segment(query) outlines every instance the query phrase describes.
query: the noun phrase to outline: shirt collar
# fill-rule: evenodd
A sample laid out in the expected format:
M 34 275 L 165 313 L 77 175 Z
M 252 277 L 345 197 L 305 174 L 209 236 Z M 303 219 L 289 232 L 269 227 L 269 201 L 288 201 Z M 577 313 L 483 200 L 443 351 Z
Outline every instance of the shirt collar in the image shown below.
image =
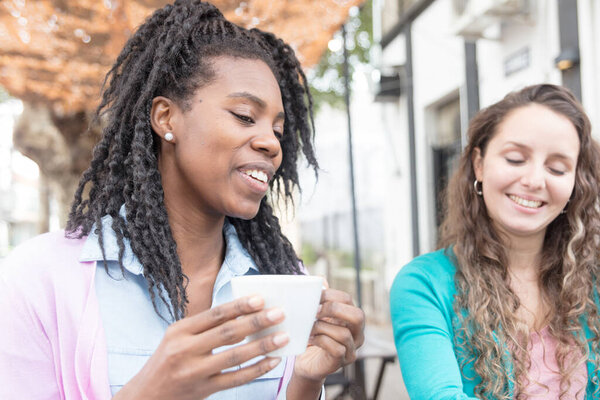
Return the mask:
M 234 276 L 250 273 L 258 273 L 258 269 L 253 260 L 241 243 L 234 227 L 226 218 L 223 230 L 226 244 L 225 257 L 222 267 L 225 266 L 232 272 Z M 112 227 L 113 218 L 109 215 L 105 215 L 101 220 L 105 256 L 107 261 L 118 261 L 119 257 L 119 249 L 116 234 Z M 79 262 L 99 261 L 103 261 L 102 250 L 99 241 L 99 237 L 96 231 L 96 224 L 94 224 L 85 242 L 79 258 Z M 125 249 L 123 256 L 123 266 L 126 270 L 135 275 L 141 275 L 143 272 L 143 267 L 132 250 L 128 239 L 123 238 Z M 124 204 L 120 209 L 119 214 L 125 218 L 126 214 Z
M 103 235 L 103 244 L 106 261 L 119 261 L 119 249 L 116 232 L 112 228 L 113 219 L 110 215 L 106 215 L 101 220 L 101 232 L 98 232 Z M 97 224 L 94 224 L 91 229 L 85 242 L 79 258 L 79 262 L 99 261 L 103 261 L 102 248 L 99 241 L 99 235 L 97 232 Z M 123 266 L 126 270 L 135 275 L 139 275 L 143 273 L 143 268 L 137 257 L 133 252 L 131 248 L 130 242 L 127 238 L 123 238 L 124 245 Z M 124 219 L 126 216 L 125 207 L 123 204 L 118 212 Z
M 242 275 L 246 274 L 251 270 L 258 272 L 259 271 L 254 261 L 249 254 L 240 241 L 234 226 L 225 218 L 224 230 L 224 234 L 226 245 L 226 251 L 223 266 L 227 266 L 235 275 Z

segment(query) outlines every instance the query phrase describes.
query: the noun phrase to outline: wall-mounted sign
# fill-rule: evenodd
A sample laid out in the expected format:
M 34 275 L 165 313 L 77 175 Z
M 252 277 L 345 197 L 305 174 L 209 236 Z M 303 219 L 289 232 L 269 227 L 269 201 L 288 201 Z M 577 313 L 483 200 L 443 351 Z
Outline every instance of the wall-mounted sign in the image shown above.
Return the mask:
M 529 47 L 525 47 L 512 54 L 505 58 L 504 63 L 504 73 L 506 77 L 513 74 L 524 69 L 528 68 L 530 64 L 530 51 Z

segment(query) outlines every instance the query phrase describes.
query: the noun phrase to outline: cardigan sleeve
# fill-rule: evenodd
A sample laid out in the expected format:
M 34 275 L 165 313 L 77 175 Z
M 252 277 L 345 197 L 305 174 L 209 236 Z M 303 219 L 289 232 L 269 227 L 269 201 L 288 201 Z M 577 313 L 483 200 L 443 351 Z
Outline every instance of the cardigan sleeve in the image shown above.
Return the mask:
M 12 261 L 10 257 L 4 261 L 0 277 L 0 399 L 54 399 L 65 398 L 59 387 L 54 364 L 51 344 L 35 311 L 26 294 L 22 290 L 21 282 L 15 281 L 4 269 L 12 269 L 14 265 L 7 265 Z
M 452 295 L 453 275 L 442 269 L 435 257 L 420 257 L 403 268 L 395 278 L 390 294 L 391 314 L 395 341 L 404 382 L 411 400 L 457 400 L 476 399 L 464 393 L 460 370 L 453 347 L 451 326 L 452 314 Z
M 0 265 L 0 399 L 91 399 L 98 400 L 111 398 L 107 375 L 106 346 L 93 286 L 95 263 L 81 263 L 77 260 L 84 240 L 67 239 L 60 231 L 38 236 L 18 246 Z

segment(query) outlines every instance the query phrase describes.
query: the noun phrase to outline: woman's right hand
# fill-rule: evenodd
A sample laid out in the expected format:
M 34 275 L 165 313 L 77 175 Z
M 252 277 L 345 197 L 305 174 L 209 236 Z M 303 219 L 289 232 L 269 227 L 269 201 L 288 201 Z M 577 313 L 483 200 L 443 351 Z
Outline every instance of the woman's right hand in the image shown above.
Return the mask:
M 274 368 L 281 360 L 277 358 L 267 357 L 256 363 L 234 371 L 221 373 L 221 371 L 241 364 L 256 357 L 284 346 L 290 340 L 286 333 L 274 333 L 254 341 L 213 354 L 213 349 L 240 342 L 247 336 L 281 322 L 285 317 L 280 309 L 263 310 L 264 302 L 261 297 L 255 296 L 239 299 L 180 320 L 168 327 L 164 337 L 155 352 L 137 375 L 122 388 L 115 396 L 115 400 L 138 399 L 171 399 L 175 400 L 194 399 L 202 399 L 213 393 L 250 382 Z

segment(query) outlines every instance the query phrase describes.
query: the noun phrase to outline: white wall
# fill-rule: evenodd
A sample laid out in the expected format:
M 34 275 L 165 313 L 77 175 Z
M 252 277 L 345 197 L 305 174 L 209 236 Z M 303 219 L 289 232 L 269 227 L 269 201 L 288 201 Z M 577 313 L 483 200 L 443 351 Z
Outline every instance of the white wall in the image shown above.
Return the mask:
M 480 87 L 480 102 L 481 108 L 487 106 L 499 100 L 510 91 L 521 89 L 525 86 L 543 82 L 561 84 L 561 73 L 554 65 L 554 58 L 560 53 L 557 7 L 557 1 L 537 1 L 534 9 L 531 22 L 508 22 L 501 25 L 498 40 L 488 40 L 482 39 L 477 42 L 478 50 L 478 60 Z M 504 61 L 513 54 L 524 48 L 529 48 L 530 56 L 530 63 L 529 67 L 508 76 L 504 74 Z

